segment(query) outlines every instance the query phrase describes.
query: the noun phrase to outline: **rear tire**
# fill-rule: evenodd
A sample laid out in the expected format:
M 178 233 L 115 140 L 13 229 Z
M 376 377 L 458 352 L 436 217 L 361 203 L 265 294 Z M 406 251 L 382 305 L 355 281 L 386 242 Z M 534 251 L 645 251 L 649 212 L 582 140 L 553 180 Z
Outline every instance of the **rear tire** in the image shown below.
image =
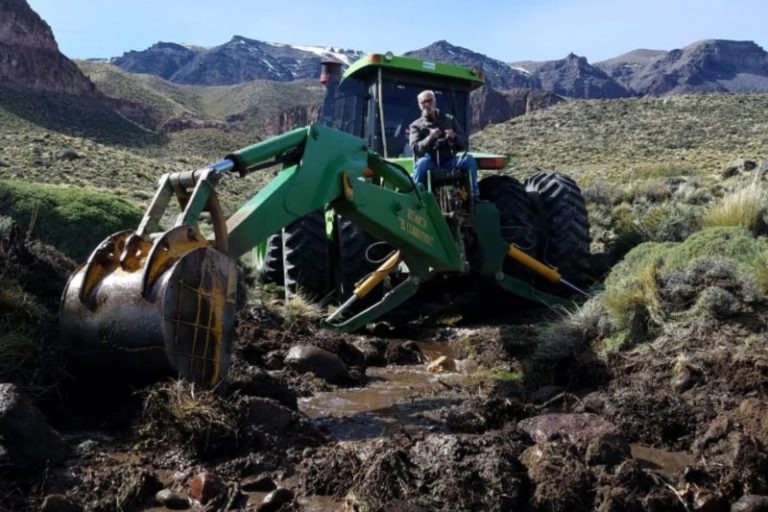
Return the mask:
M 577 283 L 583 283 L 589 280 L 590 256 L 590 245 L 589 222 L 585 201 L 580 189 L 573 179 L 562 174 L 551 172 L 540 172 L 526 180 L 525 187 L 537 215 L 540 228 L 538 251 L 538 258 L 549 265 L 554 266 L 565 279 Z
M 282 238 L 284 281 L 286 299 L 300 291 L 309 299 L 316 302 L 323 302 L 333 290 L 331 275 L 330 245 L 326 232 L 324 211 L 315 211 L 295 221 L 283 229 Z
M 492 202 L 499 211 L 502 238 L 509 243 L 514 243 L 518 248 L 527 253 L 533 255 L 537 245 L 536 220 L 529 197 L 526 193 L 525 187 L 517 180 L 508 176 L 495 175 L 482 179 L 478 184 L 480 191 L 480 199 Z

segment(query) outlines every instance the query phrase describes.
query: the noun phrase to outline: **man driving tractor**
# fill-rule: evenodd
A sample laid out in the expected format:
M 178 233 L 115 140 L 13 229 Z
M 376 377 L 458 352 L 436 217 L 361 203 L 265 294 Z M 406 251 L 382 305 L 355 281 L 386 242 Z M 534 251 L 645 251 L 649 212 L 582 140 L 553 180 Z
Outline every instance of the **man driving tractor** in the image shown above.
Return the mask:
M 417 97 L 422 116 L 410 124 L 409 143 L 417 159 L 415 163 L 412 177 L 415 182 L 425 186 L 428 172 L 438 173 L 445 172 L 455 169 L 466 169 L 470 171 L 472 182 L 472 194 L 476 199 L 479 194 L 477 179 L 477 164 L 472 155 L 466 153 L 467 146 L 467 138 L 454 116 L 444 113 L 437 109 L 435 93 L 431 90 L 423 90 Z M 458 151 L 464 151 L 463 155 L 458 155 Z

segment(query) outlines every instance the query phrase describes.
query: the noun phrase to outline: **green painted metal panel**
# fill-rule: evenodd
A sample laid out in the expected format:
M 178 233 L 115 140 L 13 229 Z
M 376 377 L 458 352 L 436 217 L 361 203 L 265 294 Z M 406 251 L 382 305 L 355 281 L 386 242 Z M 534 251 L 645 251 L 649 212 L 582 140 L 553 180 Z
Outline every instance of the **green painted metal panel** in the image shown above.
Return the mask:
M 423 60 L 400 56 L 392 56 L 389 60 L 385 54 L 370 54 L 353 63 L 344 73 L 343 79 L 368 72 L 379 68 L 413 72 L 434 76 L 441 76 L 453 80 L 463 81 L 470 90 L 480 87 L 483 83 L 483 78 L 471 69 L 445 63 Z

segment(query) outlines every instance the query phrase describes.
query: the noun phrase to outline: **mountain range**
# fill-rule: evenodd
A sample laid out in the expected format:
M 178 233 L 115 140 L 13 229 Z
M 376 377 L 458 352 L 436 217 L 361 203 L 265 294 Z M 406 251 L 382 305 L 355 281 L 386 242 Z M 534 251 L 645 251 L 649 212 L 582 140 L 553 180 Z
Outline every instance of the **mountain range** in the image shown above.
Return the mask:
M 640 49 L 591 65 L 587 58 L 572 53 L 559 60 L 509 63 L 442 41 L 408 52 L 403 55 L 467 66 L 480 66 L 485 72 L 487 85 L 496 89 L 542 89 L 566 98 L 596 99 L 704 92 L 768 92 L 768 53 L 754 42 L 711 39 L 695 42 L 683 48 L 669 51 Z M 226 85 L 257 79 L 284 81 L 317 77 L 320 62 L 323 57 L 333 57 L 346 64 L 363 55 L 360 51 L 318 47 L 300 47 L 259 41 L 236 36 L 225 44 L 209 48 L 185 46 L 173 43 L 158 43 L 143 51 L 131 51 L 111 60 L 113 64 L 129 72 L 154 74 L 175 83 L 198 85 Z
M 286 82 L 296 82 L 298 89 L 315 87 L 321 60 L 332 57 L 346 66 L 363 55 L 362 51 L 332 47 L 295 46 L 252 39 L 237 35 L 222 45 L 207 47 L 159 42 L 144 50 L 127 52 L 108 61 L 98 60 L 73 62 L 60 53 L 51 28 L 29 6 L 25 0 L 0 0 L 0 84 L 91 98 L 116 110 L 133 121 L 152 130 L 181 130 L 199 127 L 227 127 L 248 122 L 258 111 L 266 134 L 316 117 L 319 108 L 310 99 L 319 96 L 316 90 L 298 102 L 299 94 L 293 92 L 283 101 L 279 92 Z M 471 129 L 476 130 L 569 99 L 607 99 L 693 93 L 768 93 L 768 53 L 754 42 L 710 39 L 695 42 L 683 48 L 669 51 L 640 49 L 597 63 L 590 63 L 586 57 L 570 54 L 559 60 L 507 63 L 442 40 L 404 54 L 422 59 L 483 68 L 487 86 L 472 94 L 473 116 Z M 199 86 L 241 86 L 260 81 L 259 90 L 275 89 L 275 93 L 264 93 L 265 101 L 281 103 L 264 108 L 252 102 L 216 109 L 196 108 L 175 99 L 173 95 L 191 95 L 190 91 L 178 87 Z M 156 98 L 170 98 L 162 108 L 146 103 L 139 89 Z M 225 101 L 228 96 L 217 92 L 218 101 Z M 146 80 L 147 75 L 157 77 L 154 81 Z

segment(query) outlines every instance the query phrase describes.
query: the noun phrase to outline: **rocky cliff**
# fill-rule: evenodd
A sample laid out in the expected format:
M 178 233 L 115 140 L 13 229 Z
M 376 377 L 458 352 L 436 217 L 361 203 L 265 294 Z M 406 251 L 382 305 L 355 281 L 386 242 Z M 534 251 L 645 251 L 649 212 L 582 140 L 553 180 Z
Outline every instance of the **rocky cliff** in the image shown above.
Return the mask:
M 0 85 L 9 85 L 81 96 L 98 96 L 95 86 L 77 67 L 73 62 L 60 53 L 50 27 L 30 7 L 25 0 L 0 0 Z
M 737 93 L 741 92 L 764 93 L 768 92 L 768 53 L 752 41 L 737 41 L 712 39 L 695 42 L 681 49 L 677 49 L 667 52 L 637 51 L 596 64 L 596 65 L 640 95 L 656 96 L 670 94 L 682 94 L 696 92 L 708 92 Z
M 572 98 L 585 99 L 608 98 L 620 98 L 632 96 L 630 91 L 600 69 L 589 64 L 586 58 L 571 53 L 565 59 L 536 63 L 528 63 L 526 67 L 540 83 L 542 88 L 555 94 Z
M 518 88 L 500 91 L 487 87 L 483 87 L 471 93 L 470 100 L 472 117 L 470 121 L 470 132 L 476 132 L 491 124 L 495 124 L 565 101 L 562 97 L 540 89 Z

